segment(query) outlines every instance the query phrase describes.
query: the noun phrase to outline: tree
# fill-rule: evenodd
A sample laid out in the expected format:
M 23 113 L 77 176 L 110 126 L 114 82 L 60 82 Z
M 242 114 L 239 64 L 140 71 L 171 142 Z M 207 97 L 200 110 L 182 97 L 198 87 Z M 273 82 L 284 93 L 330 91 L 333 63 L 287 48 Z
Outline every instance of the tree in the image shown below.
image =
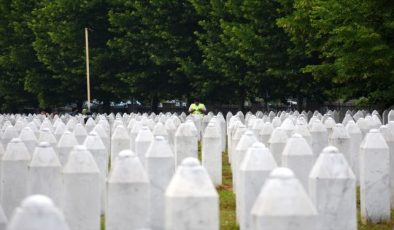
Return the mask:
M 191 0 L 196 11 L 201 17 L 199 24 L 203 30 L 196 33 L 198 38 L 197 43 L 203 54 L 204 61 L 201 63 L 210 71 L 205 79 L 207 87 L 211 86 L 209 90 L 220 92 L 221 96 L 231 103 L 237 102 L 240 109 L 243 109 L 244 103 L 248 95 L 248 90 L 252 85 L 249 79 L 253 77 L 246 63 L 237 51 L 232 43 L 232 39 L 231 34 L 225 34 L 223 27 L 227 26 L 232 23 L 236 24 L 242 18 L 236 18 L 229 12 L 225 1 L 221 0 L 209 0 L 203 1 Z
M 37 59 L 31 44 L 34 39 L 34 35 L 27 25 L 30 18 L 30 12 L 35 8 L 37 1 L 28 0 L 24 1 L 20 0 L 6 0 L 0 2 L 0 89 L 0 96 L 2 100 L 3 110 L 13 111 L 14 112 L 19 111 L 24 107 L 37 106 L 37 98 L 32 94 L 26 91 L 29 87 L 29 80 L 25 78 L 33 72 L 38 72 L 45 75 L 45 71 L 40 64 Z M 44 93 L 38 96 L 39 100 Z
M 118 99 L 117 95 L 120 95 L 124 87 L 114 78 L 112 74 L 117 65 L 113 60 L 114 56 L 107 48 L 106 44 L 112 35 L 108 32 L 108 20 L 107 15 L 109 8 L 107 1 L 103 0 L 79 1 L 57 0 L 43 0 L 38 8 L 33 11 L 34 16 L 30 23 L 30 28 L 34 31 L 35 39 L 33 46 L 40 61 L 52 75 L 44 77 L 37 75 L 32 76 L 32 82 L 49 81 L 55 82 L 53 88 L 59 94 L 58 103 L 76 103 L 81 107 L 86 97 L 86 91 L 84 39 L 84 27 L 89 28 L 91 67 L 92 72 L 91 77 L 93 89 L 91 97 L 105 102 L 109 107 L 109 101 Z M 44 88 L 34 87 L 34 92 L 39 93 Z
M 384 107 L 389 105 L 394 98 L 393 66 L 392 66 L 394 54 L 393 47 L 393 3 L 389 1 L 356 0 L 346 1 L 332 0 L 328 1 L 314 0 L 296 0 L 294 4 L 294 12 L 279 22 L 291 36 L 293 43 L 297 45 L 302 43 L 307 55 L 314 55 L 318 57 L 318 61 L 304 66 L 303 71 L 311 74 L 318 79 L 328 79 L 336 86 L 329 92 L 332 96 L 345 100 L 357 98 L 367 98 L 370 103 L 379 104 Z
M 109 15 L 110 20 L 111 30 L 116 36 L 109 43 L 110 47 L 116 50 L 125 65 L 118 74 L 129 86 L 132 92 L 135 97 L 144 97 L 149 99 L 153 110 L 157 110 L 157 106 L 159 98 L 179 98 L 189 95 L 192 90 L 190 85 L 190 81 L 194 74 L 194 60 L 200 57 L 199 52 L 194 43 L 194 32 L 197 26 L 197 20 L 193 9 L 189 3 L 182 1 L 156 1 L 155 0 L 142 2 L 136 1 L 118 1 Z

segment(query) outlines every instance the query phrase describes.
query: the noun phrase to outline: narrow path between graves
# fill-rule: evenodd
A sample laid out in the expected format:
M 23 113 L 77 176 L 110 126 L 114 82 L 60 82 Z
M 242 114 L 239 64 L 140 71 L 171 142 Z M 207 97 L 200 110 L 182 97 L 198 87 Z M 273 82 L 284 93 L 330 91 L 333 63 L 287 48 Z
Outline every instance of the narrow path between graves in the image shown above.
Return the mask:
M 230 165 L 228 162 L 228 155 L 226 151 L 222 156 L 222 185 L 218 187 L 218 191 L 220 196 L 220 229 L 227 230 L 237 230 L 238 228 L 236 223 L 235 204 L 235 196 L 232 190 L 232 175 Z

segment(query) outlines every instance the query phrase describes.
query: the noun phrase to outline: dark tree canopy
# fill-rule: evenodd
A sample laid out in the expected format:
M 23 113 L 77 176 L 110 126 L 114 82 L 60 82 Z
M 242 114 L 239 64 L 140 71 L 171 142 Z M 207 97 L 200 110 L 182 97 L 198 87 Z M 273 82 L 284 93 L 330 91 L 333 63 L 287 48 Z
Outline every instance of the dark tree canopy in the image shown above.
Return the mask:
M 14 111 L 19 108 L 35 107 L 46 108 L 75 104 L 82 105 L 86 97 L 84 28 L 89 28 L 92 98 L 108 106 L 112 102 L 136 99 L 155 109 L 160 101 L 177 99 L 185 102 L 197 97 L 211 104 L 238 104 L 241 108 L 246 101 L 261 104 L 284 102 L 289 98 L 298 101 L 299 109 L 315 108 L 325 102 L 348 101 L 362 105 L 372 105 L 382 108 L 392 106 L 394 98 L 394 2 L 386 0 L 278 0 L 175 0 L 171 1 L 153 0 L 144 1 L 126 0 L 92 0 L 88 1 L 50 0 L 2 0 L 0 4 L 0 100 L 2 111 Z

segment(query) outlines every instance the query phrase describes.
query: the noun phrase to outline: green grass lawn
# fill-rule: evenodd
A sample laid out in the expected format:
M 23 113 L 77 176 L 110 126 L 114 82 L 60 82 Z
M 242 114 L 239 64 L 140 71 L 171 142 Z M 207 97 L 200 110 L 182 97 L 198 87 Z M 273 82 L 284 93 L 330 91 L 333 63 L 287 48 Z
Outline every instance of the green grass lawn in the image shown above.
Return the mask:
M 222 159 L 223 165 L 223 182 L 222 186 L 218 187 L 218 191 L 220 196 L 220 222 L 221 230 L 235 230 L 239 228 L 236 222 L 235 211 L 235 196 L 232 191 L 232 175 L 229 163 L 228 162 L 228 157 L 227 152 L 225 152 Z M 391 222 L 384 224 L 369 224 L 365 225 L 361 224 L 360 220 L 360 216 L 358 212 L 358 230 L 392 230 L 394 225 L 394 213 L 392 210 L 391 217 Z M 358 195 L 358 199 L 357 206 L 359 211 L 359 192 Z

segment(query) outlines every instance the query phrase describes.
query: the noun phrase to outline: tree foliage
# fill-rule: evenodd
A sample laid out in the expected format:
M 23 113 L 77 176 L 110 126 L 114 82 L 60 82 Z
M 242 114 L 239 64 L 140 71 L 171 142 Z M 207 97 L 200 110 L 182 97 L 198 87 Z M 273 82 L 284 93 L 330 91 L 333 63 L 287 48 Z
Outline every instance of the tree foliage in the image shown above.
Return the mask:
M 156 110 L 159 101 L 167 99 L 189 100 L 195 96 L 210 103 L 239 104 L 241 108 L 246 100 L 253 103 L 283 102 L 289 99 L 297 100 L 300 107 L 314 108 L 324 102 L 353 100 L 384 107 L 390 106 L 394 100 L 394 16 L 394 2 L 386 0 L 281 0 L 277 1 L 261 0 L 175 0 L 171 1 L 151 0 L 144 1 L 126 0 L 92 0 L 88 1 L 48 0 L 5 0 L 0 2 L 0 100 L 3 110 L 9 111 L 25 107 L 52 107 L 75 103 L 82 105 L 86 97 L 84 27 L 89 28 L 92 97 L 108 106 L 111 101 L 136 99 L 150 105 Z

